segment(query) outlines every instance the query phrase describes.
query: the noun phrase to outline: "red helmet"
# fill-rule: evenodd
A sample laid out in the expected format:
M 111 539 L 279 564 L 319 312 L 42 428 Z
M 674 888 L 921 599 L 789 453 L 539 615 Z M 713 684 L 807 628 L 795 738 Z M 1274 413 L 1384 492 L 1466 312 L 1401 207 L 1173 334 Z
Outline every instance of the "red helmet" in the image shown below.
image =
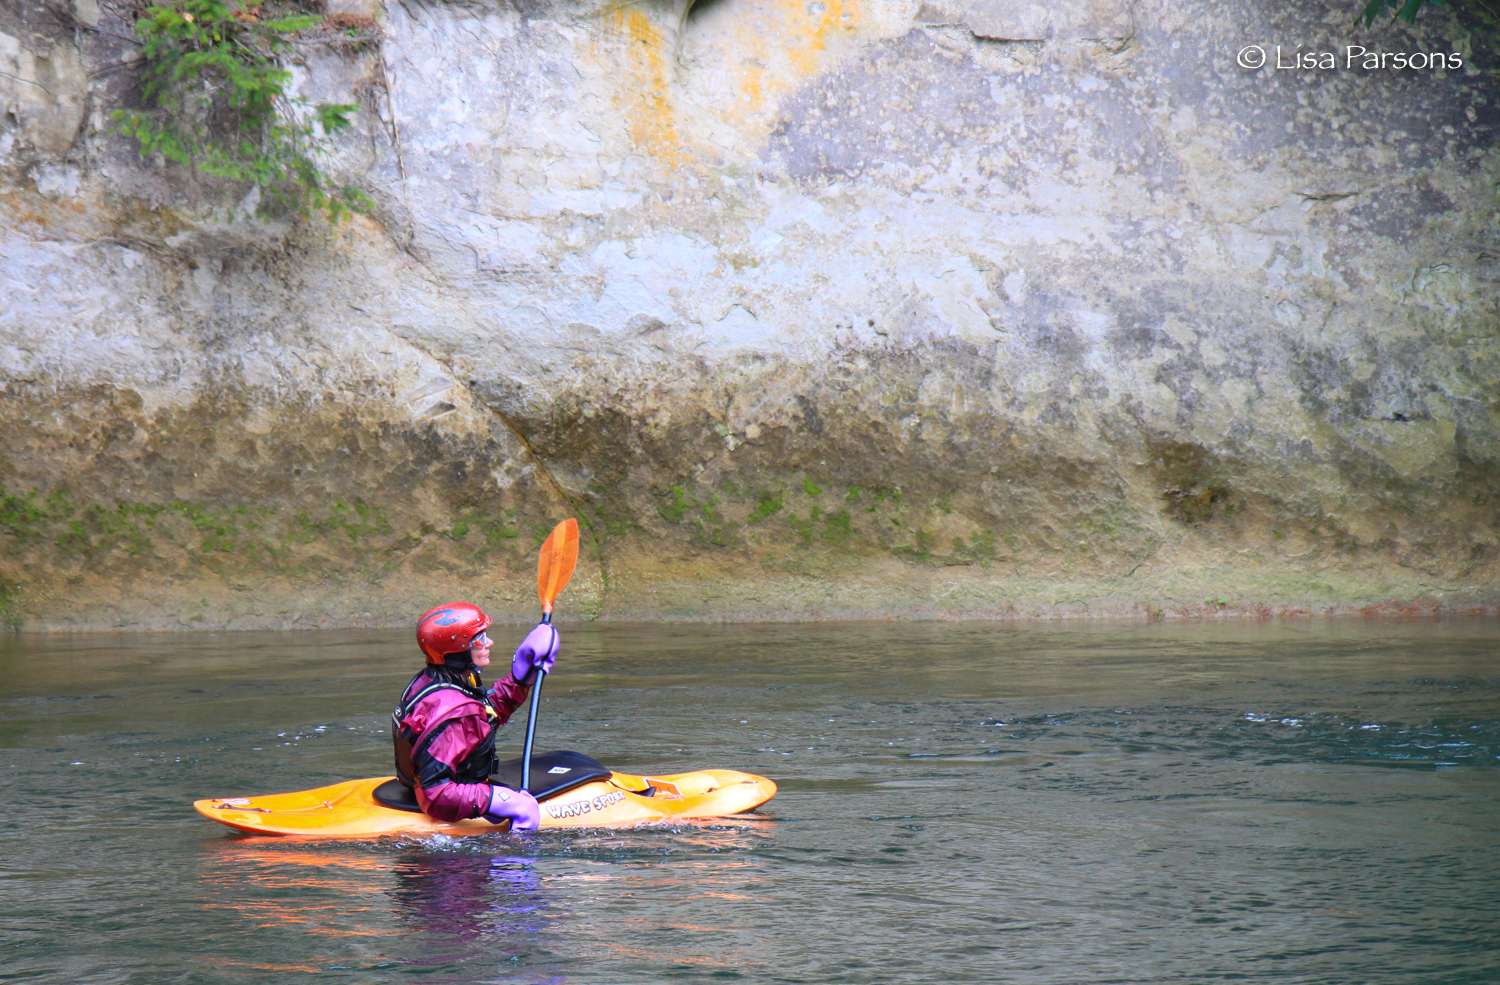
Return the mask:
M 447 655 L 467 651 L 473 639 L 486 630 L 493 622 L 477 606 L 462 601 L 433 607 L 420 617 L 416 631 L 417 641 L 429 665 L 443 665 Z

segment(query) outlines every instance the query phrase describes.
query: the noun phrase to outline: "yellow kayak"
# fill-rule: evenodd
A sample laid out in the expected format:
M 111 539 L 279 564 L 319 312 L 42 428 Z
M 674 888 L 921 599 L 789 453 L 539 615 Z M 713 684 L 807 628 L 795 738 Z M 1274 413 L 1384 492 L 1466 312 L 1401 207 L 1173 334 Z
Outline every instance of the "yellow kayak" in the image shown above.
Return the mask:
M 637 776 L 608 770 L 582 754 L 559 752 L 534 755 L 531 789 L 541 803 L 541 827 L 609 827 L 692 818 L 721 817 L 751 810 L 774 797 L 777 785 L 764 777 L 732 770 L 713 769 L 658 776 Z M 377 777 L 350 781 L 306 791 L 252 797 L 214 798 L 196 801 L 193 808 L 207 818 L 250 834 L 349 838 L 389 835 L 462 835 L 508 831 L 509 820 L 495 826 L 481 819 L 443 822 L 421 813 L 411 792 L 392 777 Z M 499 779 L 520 768 L 518 760 L 502 765 Z

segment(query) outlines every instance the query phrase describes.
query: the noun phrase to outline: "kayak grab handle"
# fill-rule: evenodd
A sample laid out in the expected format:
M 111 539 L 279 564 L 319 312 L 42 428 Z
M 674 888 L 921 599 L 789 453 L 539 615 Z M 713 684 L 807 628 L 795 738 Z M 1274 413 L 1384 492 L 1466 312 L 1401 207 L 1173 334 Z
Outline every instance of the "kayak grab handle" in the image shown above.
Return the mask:
M 649 792 L 641 795 L 646 796 L 655 796 L 659 795 L 681 800 L 683 795 L 680 789 L 675 783 L 655 777 L 646 777 Z

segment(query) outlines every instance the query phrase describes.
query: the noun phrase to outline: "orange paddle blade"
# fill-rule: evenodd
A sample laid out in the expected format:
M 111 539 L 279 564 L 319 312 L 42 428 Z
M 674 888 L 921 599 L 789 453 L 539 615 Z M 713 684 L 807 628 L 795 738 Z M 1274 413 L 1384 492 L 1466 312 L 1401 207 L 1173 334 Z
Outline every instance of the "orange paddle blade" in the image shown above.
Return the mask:
M 558 524 L 543 543 L 540 549 L 538 565 L 538 592 L 544 613 L 551 613 L 556 596 L 567 586 L 577 562 L 579 538 L 577 520 L 570 518 Z

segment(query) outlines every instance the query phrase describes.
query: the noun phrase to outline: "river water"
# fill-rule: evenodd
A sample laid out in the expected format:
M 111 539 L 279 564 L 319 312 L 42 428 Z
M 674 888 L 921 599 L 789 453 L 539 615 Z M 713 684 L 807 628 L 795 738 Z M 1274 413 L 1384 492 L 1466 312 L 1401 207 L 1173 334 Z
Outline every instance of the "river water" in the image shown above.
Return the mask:
M 544 693 L 539 747 L 577 749 L 634 774 L 726 766 L 770 776 L 781 792 L 758 813 L 702 825 L 422 840 L 307 842 L 238 836 L 195 815 L 196 797 L 280 792 L 389 772 L 388 710 L 416 664 L 406 632 L 18 637 L 0 641 L 0 982 L 657 982 L 661 981 L 1107 983 L 1143 982 L 1496 983 L 1500 966 L 1500 623 L 1480 621 L 1021 626 L 930 624 L 562 627 L 565 651 Z M 502 732 L 503 750 L 520 744 L 520 720 Z

